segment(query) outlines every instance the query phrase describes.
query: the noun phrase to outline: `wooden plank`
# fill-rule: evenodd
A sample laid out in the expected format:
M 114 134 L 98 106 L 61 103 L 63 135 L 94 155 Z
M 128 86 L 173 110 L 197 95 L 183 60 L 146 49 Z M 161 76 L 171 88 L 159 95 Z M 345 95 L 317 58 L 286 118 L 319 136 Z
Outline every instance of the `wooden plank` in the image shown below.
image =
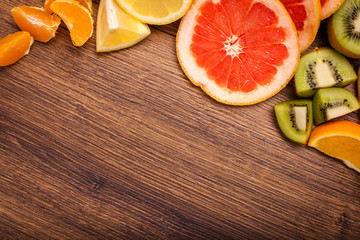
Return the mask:
M 360 239 L 360 175 L 337 161 L 312 149 L 287 141 L 277 127 L 273 107 L 278 102 L 296 97 L 293 82 L 273 98 L 253 106 L 241 107 L 226 106 L 211 99 L 198 88 L 192 85 L 181 70 L 176 58 L 175 37 L 179 21 L 170 25 L 152 27 L 150 36 L 132 48 L 110 53 L 95 53 L 95 35 L 82 47 L 73 47 L 65 26 L 61 26 L 55 38 L 46 44 L 35 42 L 29 55 L 14 65 L 0 69 L 1 82 L 0 101 L 0 239 L 241 239 Z M 41 1 L 4 0 L 0 5 L 0 37 L 18 30 L 9 13 L 12 7 L 24 4 L 39 6 Z M 323 25 L 314 46 L 327 46 Z M 359 110 L 342 118 L 359 122 Z M 94 1 L 95 16 L 99 1 Z M 347 89 L 355 92 L 354 84 Z

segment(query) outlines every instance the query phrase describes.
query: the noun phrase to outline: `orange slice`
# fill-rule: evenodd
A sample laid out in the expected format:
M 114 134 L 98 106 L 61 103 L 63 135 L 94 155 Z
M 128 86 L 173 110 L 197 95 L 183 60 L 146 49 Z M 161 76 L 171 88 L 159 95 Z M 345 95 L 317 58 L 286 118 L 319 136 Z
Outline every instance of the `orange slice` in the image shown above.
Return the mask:
M 344 120 L 338 120 L 340 121 L 329 122 L 314 128 L 310 136 L 309 140 L 308 145 L 315 148 L 320 151 L 330 156 L 337 158 L 341 160 L 349 167 L 354 169 L 360 173 L 360 125 L 356 123 L 350 121 Z
M 21 31 L 14 33 L 7 36 L 1 39 L 0 40 L 0 66 L 7 66 L 12 64 L 16 62 L 29 53 L 30 48 L 33 43 L 33 38 L 30 34 L 30 33 L 24 31 Z
M 46 42 L 53 38 L 61 22 L 61 20 L 58 16 L 49 14 L 45 12 L 44 8 L 40 8 L 25 6 L 20 6 L 12 9 L 12 14 L 15 21 L 21 30 L 29 32 L 34 39 L 42 42 Z
M 294 74 L 298 65 L 300 52 L 297 32 L 292 20 L 282 3 L 277 0 L 270 1 L 266 0 L 219 0 L 215 1 L 207 0 L 196 0 L 182 20 L 178 30 L 176 42 L 177 56 L 181 66 L 187 76 L 195 85 L 199 86 L 209 95 L 219 102 L 234 105 L 247 105 L 260 102 L 274 95 L 286 86 Z
M 322 20 L 331 16 L 345 1 L 346 0 L 320 0 L 321 4 L 321 20 Z
M 74 45 L 77 46 L 82 46 L 92 36 L 93 30 L 93 19 L 89 10 L 74 0 L 57 0 L 52 3 L 50 7 L 53 12 L 59 16 L 65 23 L 70 32 L 70 35 Z
M 292 19 L 295 25 L 299 35 L 299 40 L 300 48 L 301 52 L 305 51 L 313 42 L 317 34 L 320 25 L 320 21 L 321 9 L 320 0 L 280 0 L 284 5 Z
M 87 8 L 92 14 L 93 10 L 92 0 L 75 0 L 77 1 L 83 6 Z M 51 4 L 56 0 L 45 0 L 44 7 L 44 8 L 46 12 L 51 14 L 52 13 L 54 12 L 50 9 Z

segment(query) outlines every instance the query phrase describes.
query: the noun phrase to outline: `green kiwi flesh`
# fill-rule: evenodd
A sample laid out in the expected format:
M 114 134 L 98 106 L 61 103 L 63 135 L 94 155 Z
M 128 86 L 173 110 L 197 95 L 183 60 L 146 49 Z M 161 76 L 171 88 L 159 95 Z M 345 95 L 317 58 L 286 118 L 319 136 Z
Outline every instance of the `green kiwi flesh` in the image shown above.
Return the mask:
M 277 121 L 281 130 L 287 138 L 295 142 L 306 144 L 309 138 L 312 129 L 313 123 L 312 100 L 308 99 L 301 99 L 299 100 L 290 100 L 282 102 L 276 104 L 274 108 Z
M 360 1 L 358 0 L 346 0 L 341 6 L 331 17 L 328 22 L 327 30 L 329 42 L 333 48 L 348 57 L 355 58 L 360 58 Z
M 344 87 L 356 81 L 357 75 L 349 61 L 342 55 L 333 49 L 327 48 L 318 48 L 302 56 L 299 63 L 297 70 L 294 77 L 297 95 L 303 97 L 311 97 L 319 88 L 338 87 Z
M 313 98 L 313 112 L 314 116 L 315 124 L 318 125 L 324 122 L 347 114 L 360 108 L 359 103 L 353 94 L 347 90 L 343 88 L 326 88 L 324 89 L 319 89 L 315 94 Z

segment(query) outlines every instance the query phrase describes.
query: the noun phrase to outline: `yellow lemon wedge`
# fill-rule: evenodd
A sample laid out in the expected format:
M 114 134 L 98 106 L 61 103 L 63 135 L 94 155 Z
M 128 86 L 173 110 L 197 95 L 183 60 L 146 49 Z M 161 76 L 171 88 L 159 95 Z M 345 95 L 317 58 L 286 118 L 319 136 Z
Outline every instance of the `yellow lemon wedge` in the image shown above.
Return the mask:
M 117 3 L 113 0 L 101 0 L 99 6 L 97 18 L 96 39 L 96 52 L 104 52 L 113 51 L 129 47 L 134 45 L 145 38 L 150 34 L 150 30 L 147 25 L 137 20 L 123 11 Z
M 184 16 L 191 4 L 191 0 L 116 0 L 119 4 L 125 11 L 141 21 L 145 23 L 151 24 L 158 25 L 168 24 L 177 20 Z

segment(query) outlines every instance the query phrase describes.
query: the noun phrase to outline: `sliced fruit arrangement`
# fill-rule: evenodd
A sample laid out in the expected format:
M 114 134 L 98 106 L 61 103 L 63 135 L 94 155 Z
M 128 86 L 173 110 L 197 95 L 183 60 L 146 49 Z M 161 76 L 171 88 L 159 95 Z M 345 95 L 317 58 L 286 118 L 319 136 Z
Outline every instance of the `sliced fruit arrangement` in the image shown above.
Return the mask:
M 120 6 L 128 13 L 140 21 L 144 22 L 144 23 L 160 25 L 167 24 L 175 21 L 184 16 L 191 4 L 191 0 L 117 0 Z
M 360 28 L 359 24 L 360 18 L 360 0 L 346 0 L 336 12 L 332 15 L 328 21 L 327 25 L 328 39 L 332 47 L 344 55 L 351 58 L 360 58 Z
M 301 97 L 311 97 L 317 89 L 331 87 L 344 87 L 356 81 L 357 75 L 351 63 L 342 55 L 330 48 L 316 48 L 301 57 L 299 64 L 294 77 L 297 95 Z
M 287 11 L 281 3 L 277 1 L 247 0 L 239 0 L 235 2 L 231 0 L 210 1 L 206 0 L 196 0 L 182 20 L 178 30 L 176 47 L 178 59 L 182 68 L 188 77 L 195 85 L 199 86 L 210 96 L 222 103 L 234 105 L 247 105 L 260 102 L 272 96 L 285 87 L 294 74 L 298 64 L 300 51 L 298 41 L 297 31 Z
M 93 19 L 89 10 L 74 0 L 56 0 L 50 5 L 50 9 L 63 20 L 69 30 L 72 41 L 75 46 L 82 46 L 92 36 L 93 30 Z
M 33 39 L 29 32 L 24 31 L 20 31 L 9 35 L 1 39 L 0 40 L 0 66 L 7 66 L 12 64 L 16 62 L 24 56 L 28 54 L 31 46 L 32 46 L 34 40 Z
M 337 158 L 341 160 L 349 167 L 354 169 L 360 173 L 360 125 L 356 123 L 350 121 L 344 120 L 338 120 L 340 121 L 329 122 L 314 128 L 312 132 L 309 140 L 308 145 L 330 156 Z
M 55 37 L 55 34 L 61 22 L 61 20 L 58 16 L 47 13 L 43 8 L 40 8 L 28 6 L 20 6 L 12 9 L 12 14 L 15 21 L 21 30 L 29 32 L 34 39 L 41 42 L 46 42 Z
M 101 0 L 99 7 L 97 18 L 96 41 L 96 51 L 101 52 L 112 51 L 132 46 L 133 45 L 142 40 L 150 34 L 150 30 L 148 26 L 129 15 L 122 10 L 114 0 Z
M 320 24 L 321 9 L 320 0 L 280 0 L 283 4 L 287 10 L 293 21 L 295 25 L 299 35 L 299 40 L 300 48 L 301 52 L 305 51 L 313 42 L 317 34 Z
M 274 108 L 277 120 L 281 130 L 288 138 L 294 141 L 299 143 L 306 144 L 309 138 L 312 128 L 313 124 L 312 101 L 311 99 L 302 99 L 298 100 L 290 100 L 286 101 L 276 104 Z
M 345 0 L 320 0 L 321 4 L 321 20 L 322 20 L 329 17 L 342 5 Z

